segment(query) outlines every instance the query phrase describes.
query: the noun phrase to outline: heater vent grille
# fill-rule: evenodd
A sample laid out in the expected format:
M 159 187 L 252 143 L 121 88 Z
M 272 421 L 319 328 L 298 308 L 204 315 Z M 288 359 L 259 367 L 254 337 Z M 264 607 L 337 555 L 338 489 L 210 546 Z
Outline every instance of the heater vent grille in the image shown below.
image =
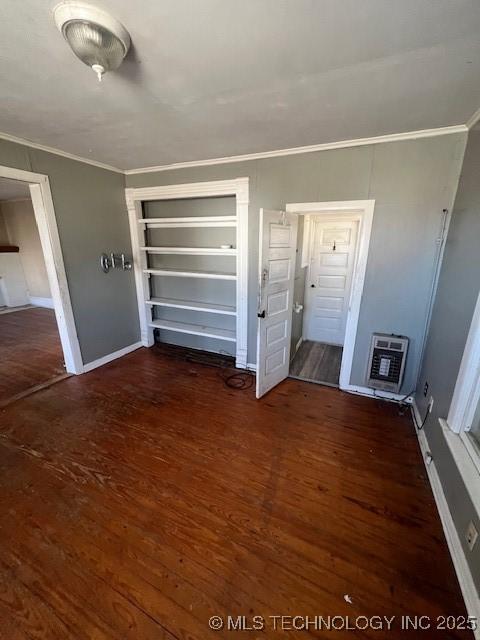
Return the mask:
M 399 391 L 402 385 L 409 340 L 405 336 L 389 335 L 377 333 L 373 333 L 372 337 L 369 361 L 367 375 L 367 386 L 371 388 L 378 389 L 395 393 Z

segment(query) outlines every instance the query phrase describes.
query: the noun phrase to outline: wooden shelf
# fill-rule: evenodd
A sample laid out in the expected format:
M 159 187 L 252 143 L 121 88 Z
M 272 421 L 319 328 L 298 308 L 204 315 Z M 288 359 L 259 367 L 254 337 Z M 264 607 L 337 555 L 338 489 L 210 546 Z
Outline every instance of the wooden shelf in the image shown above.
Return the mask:
M 237 250 L 233 248 L 228 249 L 204 247 L 140 247 L 140 250 L 153 254 L 176 255 L 197 255 L 220 256 L 237 256 Z
M 182 277 L 199 278 L 210 279 L 227 280 L 231 280 L 235 281 L 237 278 L 236 274 L 221 272 L 191 271 L 175 269 L 144 269 L 143 272 L 147 274 L 162 276 Z
M 147 305 L 156 306 L 161 306 L 165 307 L 204 312 L 225 315 L 236 316 L 236 310 L 234 306 L 215 304 L 201 302 L 180 300 L 160 297 L 155 297 L 145 302 Z
M 217 339 L 232 342 L 236 342 L 236 332 L 232 330 L 213 328 L 206 326 L 166 320 L 154 320 L 150 322 L 150 326 L 156 328 L 182 333 Z
M 145 225 L 150 228 L 180 228 L 203 227 L 237 227 L 237 220 L 236 216 L 199 216 L 197 217 L 184 217 L 162 218 L 139 218 L 138 222 Z

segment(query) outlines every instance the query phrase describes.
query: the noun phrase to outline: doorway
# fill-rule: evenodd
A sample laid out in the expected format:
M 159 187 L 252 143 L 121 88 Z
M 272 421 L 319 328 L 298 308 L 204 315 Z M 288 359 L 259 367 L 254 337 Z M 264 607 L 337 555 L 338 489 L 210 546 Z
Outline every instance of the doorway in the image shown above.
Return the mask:
M 0 361 L 0 408 L 15 400 L 66 375 L 62 349 L 46 267 L 28 184 L 20 181 L 0 178 L 0 350 L 2 354 Z
M 295 343 L 291 357 L 290 376 L 312 382 L 338 387 L 348 314 L 356 252 L 359 222 L 355 215 L 350 218 L 342 214 L 334 215 L 329 216 L 312 216 L 310 223 L 302 228 L 309 234 L 303 239 L 309 250 L 309 257 L 303 278 L 304 288 L 297 287 L 293 313 L 298 312 L 298 307 L 303 307 L 302 332 L 300 340 Z
M 49 183 L 47 176 L 8 167 L 0 167 L 0 310 L 0 340 L 2 355 L 0 366 L 0 407 L 5 405 L 71 373 L 79 374 L 84 371 L 75 327 Z
M 257 351 L 257 397 L 261 397 L 277 384 L 290 375 L 315 382 L 333 385 L 347 391 L 355 391 L 356 387 L 350 383 L 355 343 L 369 248 L 375 200 L 305 203 L 288 204 L 285 211 L 260 211 L 259 278 L 259 293 Z M 283 293 L 281 305 L 268 305 L 268 293 L 274 284 Z M 272 229 L 277 234 L 280 227 L 284 227 L 280 257 Z M 285 266 L 279 275 L 278 264 Z

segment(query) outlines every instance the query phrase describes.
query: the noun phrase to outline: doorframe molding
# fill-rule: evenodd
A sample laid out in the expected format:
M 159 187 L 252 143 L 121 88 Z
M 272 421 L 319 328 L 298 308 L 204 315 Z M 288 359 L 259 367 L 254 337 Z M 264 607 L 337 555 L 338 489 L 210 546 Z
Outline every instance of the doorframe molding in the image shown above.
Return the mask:
M 340 389 L 347 391 L 357 391 L 358 387 L 351 384 L 351 376 L 361 303 L 362 299 L 370 244 L 375 204 L 375 199 L 365 200 L 295 203 L 286 204 L 286 212 L 302 215 L 307 215 L 357 218 L 359 222 L 358 236 L 354 269 L 353 273 L 342 358 L 339 385 Z
M 125 195 L 129 219 L 140 325 L 142 345 L 147 347 L 153 345 L 153 331 L 149 326 L 146 303 L 148 288 L 148 280 L 142 270 L 146 267 L 146 256 L 140 249 L 141 230 L 138 220 L 142 218 L 142 202 L 146 201 L 223 196 L 236 196 L 236 244 L 237 248 L 236 281 L 236 368 L 247 368 L 248 312 L 248 220 L 249 198 L 249 177 L 240 177 L 236 179 L 164 185 L 154 187 L 126 188 Z
M 75 374 L 82 374 L 84 369 L 67 280 L 49 180 L 48 176 L 10 167 L 0 166 L 0 178 L 5 178 L 17 180 L 28 183 L 36 222 L 38 230 L 54 307 L 65 363 L 66 371 Z

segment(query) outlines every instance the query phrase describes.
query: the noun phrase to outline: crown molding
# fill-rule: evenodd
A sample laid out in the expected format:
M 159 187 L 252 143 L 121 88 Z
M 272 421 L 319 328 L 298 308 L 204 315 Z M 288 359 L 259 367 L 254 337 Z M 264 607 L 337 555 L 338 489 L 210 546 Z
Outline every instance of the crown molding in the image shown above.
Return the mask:
M 473 128 L 477 123 L 480 119 L 480 109 L 479 107 L 472 115 L 469 119 L 466 124 L 466 126 L 469 130 Z
M 123 170 L 113 166 L 63 151 L 59 149 L 36 143 L 26 139 L 0 132 L 0 139 L 19 144 L 32 148 L 80 162 L 111 171 L 122 174 L 124 174 Z
M 23 145 L 49 153 L 87 164 L 110 171 L 126 175 L 132 175 L 165 171 L 188 168 L 232 163 L 294 155 L 361 146 L 411 140 L 468 132 L 480 119 L 480 109 L 472 115 L 467 124 L 384 135 L 374 137 L 362 138 L 269 151 L 201 160 L 174 163 L 170 164 L 123 170 L 117 167 L 86 158 L 52 147 L 33 142 L 23 138 L 0 132 L 0 139 Z
M 195 167 L 215 165 L 278 157 L 353 147 L 433 137 L 457 133 L 466 133 L 468 129 L 466 125 L 457 125 L 440 128 L 429 129 L 364 138 L 354 139 L 328 143 L 263 152 L 224 157 L 196 161 L 180 162 L 171 164 L 124 170 L 125 175 L 132 175 Z

